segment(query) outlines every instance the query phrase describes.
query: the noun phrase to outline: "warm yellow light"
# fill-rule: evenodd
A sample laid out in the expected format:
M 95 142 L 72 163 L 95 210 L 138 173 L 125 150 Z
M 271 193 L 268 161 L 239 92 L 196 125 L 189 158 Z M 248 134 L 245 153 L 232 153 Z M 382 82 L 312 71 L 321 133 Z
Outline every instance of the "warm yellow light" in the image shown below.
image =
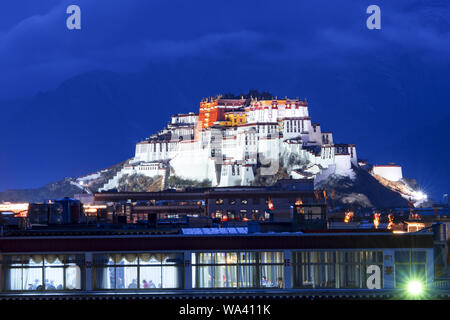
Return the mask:
M 394 225 L 394 219 L 391 213 L 390 215 L 389 213 L 388 217 L 389 221 L 387 229 L 392 229 L 392 228 Z
M 92 205 L 84 204 L 83 207 L 85 213 L 98 213 L 96 212 L 100 209 L 105 209 L 108 207 L 105 205 Z
M 379 213 L 375 213 L 374 216 L 374 218 L 373 223 L 375 228 L 377 229 L 380 223 L 380 215 Z
M 26 216 L 27 212 L 28 214 L 29 204 L 27 203 L 2 203 L 4 204 L 0 204 L 0 212 L 12 212 L 16 214 L 20 214 L 20 216 Z
M 105 205 L 86 205 L 86 204 L 82 206 L 86 209 L 104 209 L 108 207 Z
M 420 230 L 426 227 L 424 223 L 413 223 L 407 222 L 407 231 L 410 232 L 415 232 Z
M 345 213 L 344 223 L 345 221 L 345 223 L 349 223 L 352 219 L 354 215 L 354 212 L 353 211 L 349 211 Z

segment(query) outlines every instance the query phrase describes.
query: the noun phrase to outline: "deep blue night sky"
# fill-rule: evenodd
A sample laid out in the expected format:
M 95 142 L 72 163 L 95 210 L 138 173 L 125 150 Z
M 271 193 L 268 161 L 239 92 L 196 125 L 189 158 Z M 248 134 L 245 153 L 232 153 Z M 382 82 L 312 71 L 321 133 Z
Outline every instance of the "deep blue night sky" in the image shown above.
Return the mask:
M 38 187 L 65 177 L 83 175 L 133 157 L 134 143 L 162 128 L 169 120 L 170 115 L 179 112 L 197 111 L 200 98 L 221 93 L 239 93 L 254 89 L 270 91 L 273 95 L 308 98 L 313 122 L 321 122 L 323 131 L 334 131 L 335 142 L 357 143 L 358 156 L 376 164 L 398 163 L 403 166 L 404 176 L 417 179 L 423 190 L 440 200 L 443 193 L 450 192 L 449 140 L 450 100 L 450 7 L 449 1 L 318 1 L 230 0 L 226 1 L 132 0 L 123 1 L 101 0 L 17 0 L 2 3 L 0 7 L 0 114 L 1 120 L 0 189 Z M 82 13 L 82 30 L 70 31 L 66 28 L 66 7 L 71 4 L 80 5 Z M 368 30 L 366 9 L 371 3 L 381 7 L 381 30 Z

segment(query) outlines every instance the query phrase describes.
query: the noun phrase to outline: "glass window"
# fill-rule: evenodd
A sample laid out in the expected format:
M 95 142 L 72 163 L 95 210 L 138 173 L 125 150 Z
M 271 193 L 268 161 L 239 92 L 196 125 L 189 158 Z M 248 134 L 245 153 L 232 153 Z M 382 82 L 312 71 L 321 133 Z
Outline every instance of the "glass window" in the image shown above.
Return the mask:
M 52 254 L 48 255 L 5 256 L 5 289 L 11 291 L 44 290 L 81 290 L 82 276 L 81 267 L 84 263 L 84 255 L 59 255 Z
M 284 272 L 284 265 L 264 265 L 260 267 L 261 281 L 261 286 L 264 287 L 270 287 L 274 288 L 277 287 L 282 288 L 283 286 Z
M 225 252 L 227 253 L 221 252 L 223 253 L 217 253 L 213 254 L 215 257 L 215 264 L 236 264 L 237 262 L 237 253 L 235 252 Z
M 258 253 L 256 252 L 240 252 L 240 262 L 241 264 L 250 263 L 256 263 L 258 259 Z
M 122 289 L 126 288 L 131 289 L 135 289 L 138 287 L 137 266 L 124 266 L 122 265 L 124 264 L 116 266 L 116 267 L 115 273 L 116 271 L 116 277 L 117 287 Z
M 34 283 L 33 278 L 34 277 L 31 277 L 25 281 L 25 289 L 22 289 L 23 276 L 22 272 L 22 268 L 9 268 L 7 272 L 6 273 L 5 285 L 5 289 L 9 291 L 28 290 L 34 290 L 33 284 L 36 287 L 42 284 L 41 280 L 41 276 L 37 273 L 36 279 L 36 283 Z
M 366 288 L 367 272 L 368 265 L 378 265 L 382 271 L 383 267 L 383 251 L 362 251 L 356 250 L 354 251 L 300 251 L 292 252 L 292 286 L 295 288 Z
M 149 289 L 162 288 L 162 270 L 163 269 L 158 266 L 143 266 L 139 268 L 141 281 L 141 287 L 145 289 Z
M 361 266 L 358 264 L 340 264 L 339 267 L 339 275 L 338 279 L 340 288 L 360 288 L 361 286 Z
M 221 265 L 217 266 L 214 266 L 214 287 L 217 288 L 236 288 L 237 286 L 237 266 L 235 265 Z
M 410 252 L 408 251 L 396 251 L 395 254 L 395 262 L 398 263 L 410 263 Z
M 172 288 L 181 288 L 183 281 L 183 262 L 184 264 L 183 254 L 179 253 L 142 253 L 140 254 L 98 254 L 94 255 L 94 287 L 97 289 L 149 289 Z
M 258 275 L 258 267 L 255 265 L 241 265 L 239 268 L 239 287 L 248 288 L 252 288 L 259 287 L 260 283 Z
M 406 281 L 410 274 L 410 265 L 408 264 L 396 264 L 395 267 L 395 280 L 396 286 L 397 286 L 401 285 L 403 281 Z
M 426 264 L 426 251 L 406 250 L 399 250 L 395 252 L 395 287 L 402 287 L 411 279 L 420 279 L 426 282 L 427 275 Z
M 192 253 L 192 278 L 193 287 L 198 288 L 237 288 L 241 287 L 245 288 L 280 287 L 284 286 L 283 280 L 284 276 L 284 258 L 282 252 L 217 252 L 207 253 Z
M 81 289 L 81 270 L 80 266 L 79 266 L 74 263 L 69 263 L 65 273 L 65 279 L 66 289 L 70 290 Z
M 414 263 L 425 263 L 426 261 L 426 252 L 424 251 L 413 251 L 411 257 L 411 262 Z
M 283 261 L 283 252 L 261 252 L 261 263 L 282 263 Z
M 364 257 L 366 264 L 378 264 L 383 263 L 383 252 L 369 251 L 367 251 Z

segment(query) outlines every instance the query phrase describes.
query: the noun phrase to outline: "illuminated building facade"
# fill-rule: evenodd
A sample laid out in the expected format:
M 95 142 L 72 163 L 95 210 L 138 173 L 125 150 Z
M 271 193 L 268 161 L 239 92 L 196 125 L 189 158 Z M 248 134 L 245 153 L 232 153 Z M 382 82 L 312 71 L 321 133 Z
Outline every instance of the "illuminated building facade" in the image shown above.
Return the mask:
M 94 200 L 117 204 L 113 208 L 121 208 L 113 215 L 126 215 L 126 221 L 135 221 L 137 215 L 142 220 L 148 221 L 167 218 L 179 218 L 187 216 L 206 217 L 223 221 L 234 222 L 256 221 L 275 222 L 284 222 L 288 223 L 294 220 L 298 222 L 297 229 L 307 227 L 311 220 L 321 219 L 322 225 L 315 225 L 316 229 L 325 229 L 327 206 L 323 198 L 317 199 L 312 180 L 288 179 L 280 180 L 272 187 L 225 187 L 198 189 L 190 191 L 135 192 L 105 192 L 94 194 Z M 305 218 L 303 222 L 294 217 L 301 216 Z
M 396 235 L 378 232 L 352 233 L 251 233 L 245 228 L 194 228 L 171 232 L 143 230 L 72 230 L 69 237 L 64 230 L 43 230 L 39 232 L 21 231 L 9 232 L 0 239 L 1 280 L 0 298 L 24 298 L 60 295 L 70 297 L 92 297 L 106 295 L 113 297 L 148 294 L 153 296 L 206 295 L 223 296 L 233 292 L 248 295 L 280 295 L 311 296 L 318 293 L 339 296 L 351 295 L 370 297 L 394 297 L 410 278 L 420 279 L 426 287 L 432 288 L 434 279 L 433 258 L 433 237 L 432 233 Z M 376 281 L 370 277 L 376 273 Z
M 201 100 L 198 114 L 192 113 L 174 115 L 167 127 L 147 139 L 136 144 L 136 151 L 133 159 L 99 190 L 104 191 L 116 188 L 121 177 L 127 174 L 140 174 L 152 177 L 162 176 L 165 183 L 170 175 L 197 181 L 209 180 L 212 186 L 251 186 L 260 175 L 276 175 L 282 165 L 293 178 L 322 179 L 333 173 L 345 176 L 353 176 L 352 165 L 358 166 L 355 144 L 334 144 L 332 132 L 322 132 L 319 124 L 311 122 L 307 102 L 299 99 L 273 99 L 269 100 L 247 99 L 225 99 L 218 97 Z M 262 173 L 257 170 L 263 165 L 269 165 L 270 170 Z

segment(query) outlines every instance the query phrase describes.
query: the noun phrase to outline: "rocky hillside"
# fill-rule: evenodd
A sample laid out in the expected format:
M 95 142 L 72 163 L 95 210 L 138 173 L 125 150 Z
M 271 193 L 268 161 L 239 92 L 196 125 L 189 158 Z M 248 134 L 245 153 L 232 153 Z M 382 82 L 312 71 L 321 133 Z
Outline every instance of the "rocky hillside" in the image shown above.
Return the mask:
M 409 203 L 397 193 L 384 186 L 365 170 L 360 168 L 352 168 L 355 173 L 352 178 L 345 176 L 331 175 L 316 185 L 316 189 L 326 189 L 329 200 L 334 193 L 334 206 L 353 207 L 406 207 Z M 0 201 L 21 202 L 35 202 L 66 197 L 72 197 L 76 194 L 85 193 L 94 193 L 118 172 L 121 167 L 129 161 L 128 160 L 116 165 L 91 174 L 76 178 L 66 178 L 60 181 L 48 184 L 40 188 L 17 190 L 9 190 L 0 193 Z M 162 189 L 162 177 L 149 178 L 141 175 L 123 176 L 116 191 L 133 191 L 137 192 L 148 191 L 158 191 Z M 209 181 L 199 182 L 181 179 L 172 175 L 167 182 L 167 188 L 206 187 L 212 186 Z M 276 178 L 288 178 L 282 167 L 279 173 L 272 182 L 276 181 Z M 270 181 L 261 180 L 259 185 L 267 185 Z
M 73 194 L 86 193 L 73 183 L 76 180 L 72 178 L 66 178 L 57 182 L 51 183 L 39 188 L 29 189 L 11 189 L 4 192 L 0 192 L 0 201 L 11 202 L 40 202 L 46 200 L 54 199 L 58 199 L 64 197 L 73 197 Z
M 94 193 L 111 178 L 112 178 L 123 165 L 129 161 L 129 160 L 91 174 L 76 178 L 68 177 L 56 182 L 50 183 L 40 188 L 24 189 L 10 189 L 0 193 L 0 201 L 11 202 L 39 202 L 51 199 L 56 199 L 64 197 L 72 197 L 76 194 L 85 193 Z
M 380 183 L 366 170 L 360 168 L 352 167 L 355 174 L 354 179 L 342 176 L 331 175 L 325 180 L 315 186 L 316 189 L 326 189 L 330 199 L 334 189 L 334 206 L 355 207 L 375 207 L 379 208 L 390 207 L 407 207 L 409 202 L 398 193 L 393 191 L 384 186 Z

